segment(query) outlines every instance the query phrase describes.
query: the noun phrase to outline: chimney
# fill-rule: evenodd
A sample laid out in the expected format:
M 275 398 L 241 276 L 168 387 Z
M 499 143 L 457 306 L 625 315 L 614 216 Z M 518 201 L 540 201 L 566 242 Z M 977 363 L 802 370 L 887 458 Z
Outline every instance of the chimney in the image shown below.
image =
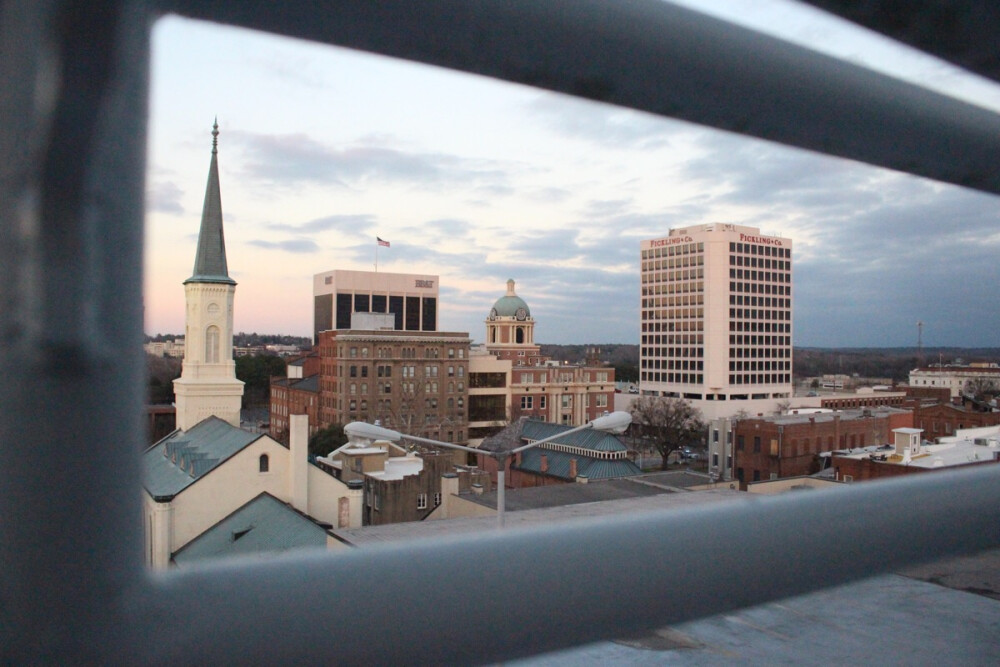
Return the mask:
M 542 454 L 540 458 L 540 471 L 545 474 L 548 470 L 548 464 L 547 455 Z
M 289 489 L 290 504 L 296 509 L 304 513 L 309 514 L 308 501 L 308 415 L 289 415 L 290 442 Z
M 569 462 L 569 476 L 575 480 L 577 476 L 577 461 L 575 458 L 571 458 Z
M 431 515 L 431 519 L 448 519 L 452 510 L 451 505 L 451 498 L 459 494 L 459 475 L 453 472 L 447 472 L 442 475 L 441 482 L 441 506 L 438 511 Z

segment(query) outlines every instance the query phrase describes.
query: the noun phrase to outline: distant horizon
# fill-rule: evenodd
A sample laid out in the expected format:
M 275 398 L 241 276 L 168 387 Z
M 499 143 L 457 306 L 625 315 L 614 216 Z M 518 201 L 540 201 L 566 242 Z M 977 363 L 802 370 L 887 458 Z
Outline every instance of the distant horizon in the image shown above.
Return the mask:
M 921 350 L 925 353 L 933 351 L 954 351 L 958 350 L 989 351 L 996 353 L 1000 358 L 1000 345 L 984 346 L 940 345 L 919 347 L 915 346 L 833 346 L 793 345 L 793 349 L 808 350 L 833 350 L 854 351 L 877 350 L 903 350 L 917 352 Z M 639 342 L 613 342 L 607 341 L 597 342 L 593 341 L 583 342 L 555 343 L 535 341 L 537 345 L 542 346 L 550 345 L 563 347 L 578 346 L 592 346 L 596 347 L 613 346 L 639 346 Z M 263 337 L 291 337 L 312 340 L 312 335 L 303 335 L 287 333 L 275 333 L 256 331 L 238 331 L 233 335 L 255 335 Z M 154 334 L 144 333 L 144 337 L 184 338 L 184 333 L 165 333 L 159 332 Z M 476 345 L 476 340 L 471 337 Z

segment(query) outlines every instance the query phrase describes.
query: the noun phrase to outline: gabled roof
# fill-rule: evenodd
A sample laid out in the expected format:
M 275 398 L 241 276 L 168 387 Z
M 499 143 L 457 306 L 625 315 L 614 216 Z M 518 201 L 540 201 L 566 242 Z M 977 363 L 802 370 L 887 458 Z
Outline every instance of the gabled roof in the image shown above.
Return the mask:
M 186 431 L 175 431 L 145 451 L 142 456 L 143 482 L 146 491 L 157 501 L 169 500 L 236 453 L 265 435 L 242 430 L 212 415 Z
M 545 474 L 569 480 L 576 479 L 570 475 L 570 460 L 574 458 L 577 462 L 577 475 L 586 477 L 591 480 L 620 478 L 643 474 L 642 470 L 629 459 L 616 459 L 612 460 L 587 457 L 583 455 L 545 449 L 540 447 L 526 450 L 520 454 L 521 460 L 517 467 L 519 469 L 541 474 Z M 547 460 L 547 469 L 545 473 L 541 472 L 541 458 L 544 454 Z
M 326 547 L 326 529 L 266 492 L 259 495 L 190 542 L 172 556 L 179 566 L 206 559 L 243 555 L 262 555 L 309 547 Z
M 204 202 L 195 263 L 192 276 L 184 283 L 214 283 L 237 284 L 229 277 L 228 272 L 225 248 L 217 156 L 217 146 L 218 126 L 217 121 L 213 126 L 213 141 L 210 166 Z

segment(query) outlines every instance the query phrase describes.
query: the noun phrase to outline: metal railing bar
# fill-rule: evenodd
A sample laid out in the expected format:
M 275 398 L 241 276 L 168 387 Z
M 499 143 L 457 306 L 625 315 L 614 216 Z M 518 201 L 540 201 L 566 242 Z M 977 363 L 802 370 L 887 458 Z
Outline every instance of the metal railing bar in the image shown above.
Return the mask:
M 994 46 L 1000 41 L 1000 4 L 989 0 L 939 0 L 917 2 L 913 0 L 902 5 L 896 0 L 868 0 L 859 3 L 855 0 L 801 0 L 807 3 L 898 41 L 945 60 L 984 77 L 1000 81 L 1000 54 Z
M 498 532 L 487 530 L 471 538 L 411 541 L 383 547 L 292 557 L 267 563 L 242 561 L 158 575 L 135 611 L 159 619 L 159 626 L 142 640 L 159 662 L 176 663 L 197 654 L 199 662 L 229 661 L 252 650 L 255 662 L 330 661 L 341 663 L 465 664 L 490 662 L 623 635 L 821 589 L 943 556 L 1000 545 L 1000 465 L 971 470 L 920 475 L 805 494 L 789 494 L 687 509 Z M 369 628 L 378 625 L 376 641 Z
M 149 18 L 144 5 L 120 0 L 95 6 L 85 2 L 0 4 L 5 55 L 18 73 L 3 68 L 4 80 L 25 77 L 28 94 L 18 94 L 17 121 L 0 123 L 5 146 L 28 148 L 27 154 L 0 157 L 18 170 L 0 183 L 0 236 L 17 250 L 4 254 L 4 276 L 16 276 L 0 310 L 0 331 L 12 333 L 0 350 L 0 406 L 0 639 L 0 662 L 37 664 L 65 662 L 70 655 L 88 663 L 122 645 L 120 606 L 127 591 L 143 582 L 138 456 L 144 425 L 141 412 L 145 386 L 142 340 L 142 247 Z
M 419 3 L 403 0 L 322 2 L 318 0 L 291 0 L 277 4 L 263 0 L 160 0 L 157 7 L 182 15 L 363 50 L 492 77 L 615 104 L 986 191 L 1000 194 L 1000 118 L 992 112 L 857 66 L 660 0 L 503 0 L 429 0 Z

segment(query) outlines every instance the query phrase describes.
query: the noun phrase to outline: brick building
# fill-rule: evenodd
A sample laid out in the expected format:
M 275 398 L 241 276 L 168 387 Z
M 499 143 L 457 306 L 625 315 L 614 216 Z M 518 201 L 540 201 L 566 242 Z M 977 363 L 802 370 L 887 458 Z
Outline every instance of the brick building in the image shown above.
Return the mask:
M 891 442 L 893 429 L 913 426 L 913 412 L 887 407 L 803 415 L 784 415 L 735 421 L 733 427 L 733 466 L 732 477 L 739 481 L 744 491 L 748 482 L 812 474 L 820 469 L 818 454 L 835 450 L 862 447 Z M 712 465 L 720 465 L 713 460 Z
M 350 487 L 363 489 L 362 525 L 375 525 L 424 520 L 443 503 L 443 476 L 458 477 L 456 491 L 468 490 L 474 482 L 489 489 L 489 476 L 483 471 L 462 466 L 457 468 L 448 453 L 425 449 L 412 451 L 386 441 L 348 443 L 326 456 L 318 458 L 317 465 L 328 471 Z
M 319 375 L 313 374 L 306 378 L 298 379 L 291 377 L 270 379 L 270 436 L 279 442 L 287 443 L 288 439 L 290 415 L 305 414 L 309 419 L 308 433 L 310 437 L 323 427 L 320 422 L 319 415 L 320 394 L 319 389 Z
M 318 352 L 310 352 L 287 361 L 285 377 L 272 377 L 270 383 L 270 437 L 287 444 L 289 424 L 289 415 L 304 414 L 309 416 L 309 436 L 314 435 L 321 427 L 319 417 L 319 378 L 320 360 Z
M 469 336 L 465 333 L 382 330 L 333 330 L 320 332 L 318 345 L 320 361 L 319 385 L 320 397 L 319 421 L 321 426 L 337 423 L 345 424 L 355 421 L 378 422 L 383 426 L 409 434 L 460 444 L 467 443 L 468 427 Z
M 940 403 L 927 406 L 921 406 L 914 409 L 914 426 L 923 430 L 925 438 L 932 441 L 940 437 L 951 436 L 963 429 L 975 428 L 1000 425 L 1000 412 L 981 412 L 946 403 Z

